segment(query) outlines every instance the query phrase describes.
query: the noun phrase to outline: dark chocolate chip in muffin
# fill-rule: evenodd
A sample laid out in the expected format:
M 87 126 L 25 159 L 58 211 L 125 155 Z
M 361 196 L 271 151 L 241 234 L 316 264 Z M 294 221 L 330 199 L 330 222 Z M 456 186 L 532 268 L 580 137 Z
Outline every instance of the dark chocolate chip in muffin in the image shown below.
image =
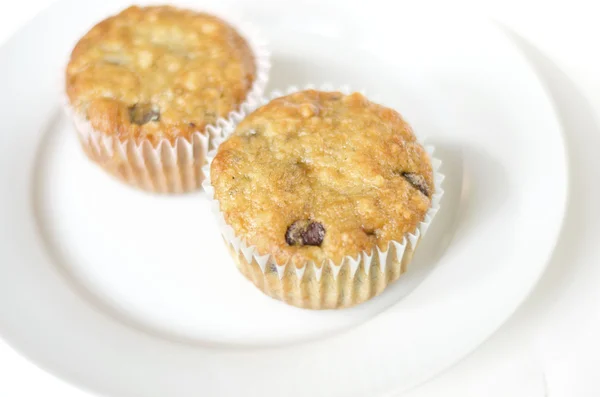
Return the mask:
M 370 228 L 366 228 L 364 226 L 362 229 L 365 234 L 370 237 L 376 237 L 377 235 L 376 230 Z
M 296 221 L 286 229 L 285 239 L 288 245 L 302 245 L 302 233 L 304 229 L 303 221 Z
M 402 172 L 401 175 L 403 177 L 415 188 L 425 195 L 429 197 L 428 187 L 425 178 L 421 175 L 414 173 L 406 172 Z
M 308 220 L 298 220 L 288 227 L 285 236 L 286 241 L 288 245 L 298 245 L 319 246 L 322 244 L 325 234 L 325 228 L 321 223 Z
M 139 125 L 143 125 L 150 122 L 160 120 L 160 111 L 151 104 L 147 103 L 139 103 L 134 105 L 129 108 L 129 113 L 131 122 Z
M 308 226 L 305 232 L 302 236 L 305 245 L 319 246 L 322 244 L 325 234 L 325 230 L 324 226 L 320 223 L 316 222 L 311 222 Z

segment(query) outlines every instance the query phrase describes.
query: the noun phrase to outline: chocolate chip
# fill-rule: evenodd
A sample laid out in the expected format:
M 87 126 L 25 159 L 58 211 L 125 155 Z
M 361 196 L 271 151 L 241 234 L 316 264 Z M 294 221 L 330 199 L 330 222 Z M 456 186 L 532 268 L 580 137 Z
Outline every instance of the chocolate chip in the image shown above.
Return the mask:
M 363 227 L 362 229 L 365 234 L 370 237 L 376 236 L 377 234 L 377 232 L 373 229 L 369 228 L 365 228 Z
M 298 220 L 288 227 L 285 236 L 286 241 L 288 245 L 300 245 L 319 246 L 322 244 L 325 234 L 325 227 L 320 223 L 307 220 Z
M 320 246 L 323 241 L 325 233 L 325 230 L 322 224 L 317 222 L 311 222 L 308 226 L 305 232 L 302 236 L 303 241 L 305 245 Z
M 402 172 L 401 175 L 403 177 L 415 188 L 425 195 L 429 197 L 429 193 L 427 184 L 425 178 L 421 175 L 414 173 L 406 172 Z
M 149 122 L 156 121 L 160 121 L 160 111 L 151 104 L 147 103 L 139 103 L 134 105 L 129 108 L 129 114 L 131 122 L 139 125 L 143 125 Z
M 191 128 L 195 128 L 196 126 L 196 124 L 192 122 L 191 122 L 189 123 L 188 123 Z
M 304 232 L 306 224 L 304 223 L 307 221 L 296 221 L 291 225 L 289 226 L 286 232 L 285 237 L 286 241 L 288 245 L 303 245 L 302 233 Z

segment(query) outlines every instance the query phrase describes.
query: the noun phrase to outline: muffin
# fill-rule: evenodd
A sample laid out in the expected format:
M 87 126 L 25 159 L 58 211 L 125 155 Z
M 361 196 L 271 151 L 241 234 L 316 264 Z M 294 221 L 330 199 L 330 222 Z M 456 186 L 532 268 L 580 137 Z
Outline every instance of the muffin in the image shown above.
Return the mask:
M 259 99 L 266 82 L 268 55 L 258 43 L 253 46 L 229 24 L 212 15 L 168 6 L 139 7 L 133 6 L 99 23 L 81 38 L 73 50 L 66 71 L 65 87 L 69 111 L 73 117 L 84 150 L 88 157 L 114 176 L 136 187 L 155 192 L 185 192 L 198 189 L 203 179 L 202 169 L 218 123 L 237 117 L 247 103 Z
M 417 140 L 411 128 L 396 111 L 371 102 L 359 93 L 348 94 L 307 90 L 274 99 L 247 116 L 218 148 L 210 165 L 210 178 L 204 185 L 215 201 L 225 240 L 240 271 L 260 289 L 270 296 L 295 306 L 314 309 L 327 309 L 349 307 L 374 297 L 405 272 L 419 241 L 437 210 L 442 191 L 439 187 L 442 178 L 436 173 L 429 153 Z

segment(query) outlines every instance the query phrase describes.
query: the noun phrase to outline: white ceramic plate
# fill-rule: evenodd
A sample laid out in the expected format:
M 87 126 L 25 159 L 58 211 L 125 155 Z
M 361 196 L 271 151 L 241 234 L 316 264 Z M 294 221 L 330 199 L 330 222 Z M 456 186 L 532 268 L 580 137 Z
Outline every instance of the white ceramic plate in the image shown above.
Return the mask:
M 60 1 L 33 21 L 0 49 L 0 113 L 3 129 L 0 144 L 0 334 L 26 355 L 45 368 L 81 386 L 113 396 L 132 397 L 220 395 L 225 396 L 383 396 L 409 388 L 457 361 L 494 332 L 522 301 L 542 273 L 560 229 L 566 199 L 566 164 L 561 132 L 552 109 L 536 77 L 507 39 L 483 18 L 416 9 L 371 2 L 368 7 L 339 2 L 226 1 L 227 7 L 260 27 L 270 41 L 273 52 L 272 88 L 324 82 L 366 90 L 374 99 L 400 110 L 419 134 L 435 145 L 446 176 L 443 206 L 419 251 L 410 273 L 374 301 L 349 310 L 317 312 L 296 309 L 265 297 L 240 276 L 228 257 L 202 193 L 176 197 L 151 196 L 120 185 L 86 160 L 60 107 L 60 74 L 74 41 L 96 21 L 128 4 L 123 1 L 82 2 Z

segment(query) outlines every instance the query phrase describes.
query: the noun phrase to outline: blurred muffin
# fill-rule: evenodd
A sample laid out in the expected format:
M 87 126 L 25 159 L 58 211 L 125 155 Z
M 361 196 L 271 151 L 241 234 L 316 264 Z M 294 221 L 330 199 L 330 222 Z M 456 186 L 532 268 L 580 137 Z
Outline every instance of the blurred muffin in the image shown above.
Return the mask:
M 166 6 L 151 7 L 131 7 L 97 24 L 75 46 L 66 70 L 66 90 L 69 108 L 72 114 L 86 154 L 109 173 L 134 186 L 154 192 L 185 192 L 199 188 L 203 179 L 201 168 L 213 137 L 210 128 L 240 109 L 251 93 L 256 97 L 260 96 L 266 79 L 257 82 L 259 61 L 244 38 L 231 26 L 219 18 L 208 14 Z

